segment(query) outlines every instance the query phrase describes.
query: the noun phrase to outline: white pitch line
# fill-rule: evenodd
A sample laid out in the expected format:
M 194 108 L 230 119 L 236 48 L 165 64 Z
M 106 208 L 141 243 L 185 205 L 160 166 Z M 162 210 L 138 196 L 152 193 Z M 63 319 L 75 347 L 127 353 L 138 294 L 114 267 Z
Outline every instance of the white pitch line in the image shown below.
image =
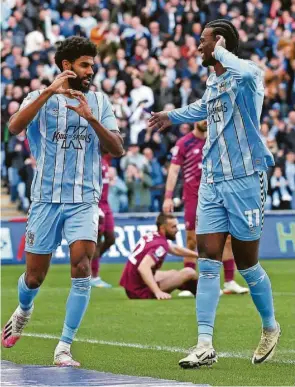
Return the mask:
M 67 292 L 70 288 L 70 284 L 68 288 L 60 287 L 56 287 L 50 288 L 52 287 L 45 288 L 47 287 L 42 288 L 41 291 L 43 293 L 50 293 L 59 292 L 66 290 Z M 92 290 L 95 294 L 96 291 L 97 293 L 101 291 L 105 292 L 106 291 L 110 293 L 115 291 L 124 292 L 124 289 L 121 287 L 113 287 L 109 289 L 96 288 L 98 289 Z M 295 292 L 273 292 L 273 296 L 278 297 L 284 296 L 285 297 L 293 297 L 295 296 Z M 11 289 L 6 289 L 5 292 L 14 293 L 12 294 L 16 293 L 17 289 L 18 288 L 9 288 Z
M 129 343 L 113 341 L 100 340 L 92 339 L 77 338 L 73 341 L 77 342 L 93 344 L 106 345 L 120 347 L 133 348 L 145 350 L 149 350 L 169 352 L 178 353 L 186 353 L 189 351 L 187 349 L 179 347 L 175 347 L 154 345 L 147 345 L 136 343 Z M 218 357 L 223 358 L 237 358 L 241 359 L 250 360 L 251 356 L 251 351 L 246 352 L 222 352 L 218 353 Z M 61 336 L 57 336 L 49 334 L 28 333 L 24 333 L 23 336 L 30 337 L 46 339 L 50 339 L 59 340 Z M 274 359 L 269 361 L 273 363 L 288 364 L 295 364 L 295 360 L 278 360 Z M 277 353 L 280 354 L 288 354 L 295 353 L 295 350 L 278 350 Z

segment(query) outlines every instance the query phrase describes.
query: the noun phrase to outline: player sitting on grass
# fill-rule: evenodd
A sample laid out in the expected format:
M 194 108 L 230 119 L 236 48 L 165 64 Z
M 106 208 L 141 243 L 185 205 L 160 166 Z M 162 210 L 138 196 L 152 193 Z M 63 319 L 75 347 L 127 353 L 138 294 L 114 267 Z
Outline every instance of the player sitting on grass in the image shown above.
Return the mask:
M 176 289 L 188 290 L 196 295 L 197 279 L 197 274 L 195 270 L 189 267 L 179 270 L 159 271 L 168 252 L 178 256 L 185 256 L 196 259 L 198 256 L 196 252 L 176 245 L 168 242 L 168 240 L 175 241 L 178 230 L 178 223 L 176 218 L 171 214 L 160 213 L 156 221 L 158 232 L 150 232 L 140 238 L 125 267 L 120 281 L 120 285 L 125 288 L 127 296 L 131 299 L 151 299 L 155 298 L 159 300 L 167 299 L 171 298 L 171 292 Z

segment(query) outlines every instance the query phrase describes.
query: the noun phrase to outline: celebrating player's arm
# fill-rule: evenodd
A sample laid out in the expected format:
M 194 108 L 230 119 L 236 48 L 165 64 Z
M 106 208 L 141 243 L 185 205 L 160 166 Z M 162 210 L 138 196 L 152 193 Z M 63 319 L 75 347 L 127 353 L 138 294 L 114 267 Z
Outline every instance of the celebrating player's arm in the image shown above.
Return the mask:
M 81 91 L 70 89 L 67 82 L 69 78 L 76 78 L 77 76 L 75 72 L 67 70 L 59 74 L 51 85 L 43 91 L 30 93 L 22 105 L 21 109 L 10 118 L 9 125 L 9 129 L 11 133 L 16 135 L 29 125 L 45 103 L 55 94 L 62 94 L 67 97 L 76 99 L 81 103 L 78 106 L 66 105 L 66 108 L 73 110 L 82 117 L 85 118 L 94 130 L 100 140 L 101 145 L 110 153 L 117 158 L 123 154 L 123 141 L 119 131 L 114 128 L 107 128 L 95 118 L 85 96 Z M 115 118 L 113 115 L 111 106 L 109 101 L 105 101 L 108 112 L 104 115 L 108 118 Z
M 173 124 L 193 123 L 207 119 L 207 109 L 205 99 L 206 91 L 202 98 L 182 108 L 176 109 L 169 111 L 153 112 L 148 124 L 149 128 L 153 129 L 157 129 L 160 131 L 162 131 Z
M 223 36 L 218 35 L 216 36 L 217 42 L 214 51 L 209 53 L 226 69 L 227 69 L 238 82 L 249 81 L 255 90 L 258 85 L 262 86 L 261 82 L 256 82 L 257 75 L 261 78 L 260 72 L 256 65 L 252 62 L 241 59 L 229 51 L 225 48 L 226 44 L 225 40 Z M 152 112 L 152 116 L 149 121 L 149 127 L 152 129 L 156 129 L 162 131 L 173 124 L 192 123 L 207 119 L 206 92 L 205 92 L 202 98 L 184 107 L 170 111 Z
M 155 267 L 156 263 L 154 259 L 151 255 L 146 255 L 143 259 L 138 267 L 138 270 L 142 278 L 145 283 L 153 293 L 158 300 L 162 300 L 171 299 L 171 295 L 161 290 L 156 281 L 152 269 Z
M 226 42 L 224 37 L 220 35 L 216 36 L 217 41 L 213 52 L 212 57 L 221 64 L 223 68 L 227 69 L 238 82 L 250 82 L 254 80 L 253 85 L 255 89 L 257 85 L 256 80 L 256 75 L 261 76 L 260 72 L 257 66 L 253 62 L 242 59 L 237 56 L 233 53 L 226 49 Z
M 67 79 L 72 78 L 76 78 L 77 76 L 73 71 L 67 70 L 59 74 L 56 78 L 51 85 L 41 92 L 42 91 L 38 91 L 32 92 L 26 97 L 21 106 L 20 110 L 13 115 L 12 116 L 9 121 L 9 130 L 12 134 L 17 135 L 27 127 L 38 113 L 41 108 L 48 100 L 51 97 L 55 94 L 63 94 L 67 96 L 74 95 L 79 92 L 75 91 L 71 89 L 67 89 L 63 88 L 63 85 Z

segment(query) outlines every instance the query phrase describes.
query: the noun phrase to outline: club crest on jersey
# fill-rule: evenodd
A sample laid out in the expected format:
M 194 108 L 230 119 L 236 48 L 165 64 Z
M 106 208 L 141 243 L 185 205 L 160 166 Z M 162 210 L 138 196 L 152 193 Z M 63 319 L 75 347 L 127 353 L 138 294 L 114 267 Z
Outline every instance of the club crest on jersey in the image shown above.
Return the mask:
M 221 82 L 218 86 L 218 92 L 221 93 L 225 92 L 226 90 L 226 82 L 224 81 L 225 82 Z
M 155 252 L 155 254 L 158 258 L 162 257 L 165 253 L 165 248 L 164 250 L 163 246 L 161 246 L 157 248 Z
M 57 108 L 53 108 L 52 110 L 51 108 L 51 113 L 52 115 L 57 117 L 59 113 L 59 110 Z
M 29 231 L 28 230 L 26 237 L 26 241 L 29 246 L 33 246 L 34 244 L 35 234 L 33 232 Z
M 174 146 L 171 150 L 172 156 L 177 156 L 177 155 L 179 151 L 179 147 L 178 146 Z

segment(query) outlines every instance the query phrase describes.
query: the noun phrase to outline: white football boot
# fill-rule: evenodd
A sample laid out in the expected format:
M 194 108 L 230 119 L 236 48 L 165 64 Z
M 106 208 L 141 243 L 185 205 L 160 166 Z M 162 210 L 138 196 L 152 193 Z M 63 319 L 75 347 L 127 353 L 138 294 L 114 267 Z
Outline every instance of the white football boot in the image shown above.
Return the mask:
M 18 306 L 4 327 L 2 331 L 2 344 L 5 348 L 9 348 L 13 347 L 20 338 L 23 330 L 29 321 L 31 317 L 34 308 L 34 304 L 29 311 L 24 311 Z
M 238 283 L 233 280 L 232 281 L 226 282 L 224 284 L 223 294 L 245 294 L 249 293 L 249 289 L 245 287 L 240 286 Z
M 217 355 L 212 345 L 206 345 L 202 344 L 196 346 L 192 348 L 192 350 L 188 356 L 180 360 L 179 363 L 180 367 L 187 369 L 188 368 L 198 368 L 202 366 L 210 366 L 217 362 L 218 360 Z
M 74 360 L 73 359 L 70 350 L 63 349 L 58 346 L 57 346 L 54 353 L 54 360 L 53 364 L 57 366 L 64 367 L 80 367 L 80 363 Z
M 195 295 L 191 292 L 188 290 L 184 290 L 180 292 L 179 291 L 178 297 L 195 297 Z
M 261 338 L 259 344 L 254 353 L 252 360 L 252 364 L 259 364 L 271 359 L 273 357 L 275 350 L 275 348 L 278 343 L 281 333 L 281 331 L 279 323 L 277 323 L 277 329 L 273 331 L 271 331 L 264 329 L 263 328 Z

